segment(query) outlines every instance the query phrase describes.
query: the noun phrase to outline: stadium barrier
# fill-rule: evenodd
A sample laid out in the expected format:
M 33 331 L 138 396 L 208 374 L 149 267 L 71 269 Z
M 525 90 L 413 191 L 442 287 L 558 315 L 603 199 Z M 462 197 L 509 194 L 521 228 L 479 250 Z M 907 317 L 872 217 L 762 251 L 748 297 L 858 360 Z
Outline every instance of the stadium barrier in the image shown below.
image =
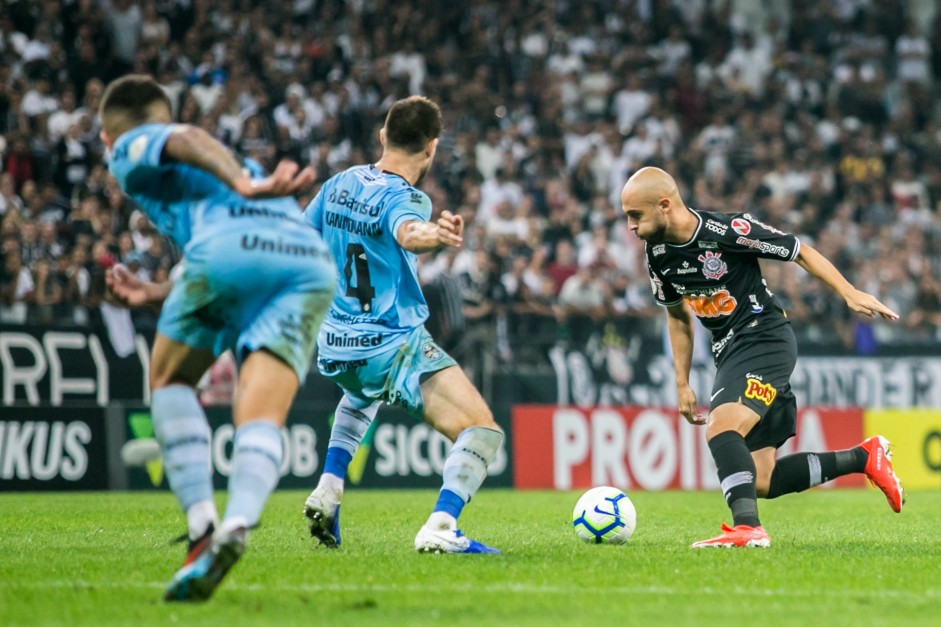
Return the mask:
M 671 363 L 660 355 L 637 357 L 628 369 L 594 361 L 584 351 L 568 348 L 553 353 L 551 372 L 502 372 L 494 376 L 492 405 L 497 420 L 508 434 L 486 485 L 564 489 L 611 483 L 630 489 L 715 489 L 715 473 L 700 433 L 676 415 Z M 0 325 L 0 490 L 143 489 L 166 486 L 159 463 L 145 468 L 126 468 L 120 450 L 129 439 L 147 437 L 149 427 L 149 337 L 138 335 L 128 356 L 116 355 L 105 328 L 80 329 Z M 941 357 L 875 358 L 839 358 L 801 357 L 792 381 L 801 407 L 798 437 L 783 450 L 820 450 L 847 447 L 874 433 L 883 433 L 894 442 L 896 467 L 907 488 L 941 488 Z M 447 448 L 445 439 L 400 411 L 384 409 L 350 471 L 350 484 L 368 487 L 436 487 Z M 285 430 L 286 458 L 281 487 L 308 487 L 317 475 L 326 450 L 329 419 L 341 394 L 331 382 L 313 373 L 300 391 Z M 210 407 L 208 413 L 213 429 L 213 457 L 216 485 L 222 487 L 227 476 L 232 433 L 227 407 Z M 712 376 L 709 366 L 697 366 L 691 380 L 701 398 L 707 398 Z M 862 485 L 860 476 L 838 480 L 837 486 Z
M 671 408 L 518 405 L 495 408 L 495 416 L 508 435 L 489 471 L 488 486 L 527 489 L 580 489 L 606 484 L 633 490 L 717 490 L 716 471 L 699 427 L 691 426 Z M 114 403 L 108 407 L 82 406 L 5 407 L 0 422 L 0 491 L 47 490 L 166 489 L 166 481 L 159 458 L 143 466 L 126 467 L 120 452 L 129 440 L 152 438 L 153 430 L 149 409 L 138 404 Z M 797 436 L 781 448 L 780 455 L 803 450 L 845 449 L 878 432 L 894 441 L 896 469 L 908 488 L 941 488 L 941 417 L 936 411 L 843 409 L 810 407 L 799 411 Z M 367 488 L 437 488 L 449 444 L 442 436 L 398 410 L 383 408 L 350 467 L 349 485 Z M 313 485 L 325 457 L 332 405 L 296 405 L 283 431 L 285 450 L 280 487 L 304 489 Z M 212 429 L 212 460 L 215 488 L 223 489 L 230 470 L 233 431 L 228 407 L 209 407 L 206 412 Z M 866 484 L 861 474 L 841 478 L 823 487 L 860 487 Z
M 623 489 L 648 490 L 680 489 L 684 490 L 719 489 L 716 469 L 703 436 L 703 428 L 691 425 L 673 409 L 636 407 L 583 407 L 534 405 L 513 407 L 512 416 L 513 433 L 526 435 L 513 439 L 514 486 L 524 489 L 578 489 L 601 485 L 613 485 Z M 799 451 L 840 449 L 854 446 L 864 438 L 863 410 L 857 409 L 812 408 L 799 411 L 797 436 L 780 449 L 781 455 Z M 851 475 L 830 483 L 829 487 L 859 487 L 864 485 L 863 475 Z
M 106 407 L 83 405 L 4 407 L 0 420 L 0 491 L 167 489 L 167 484 L 160 458 L 141 465 L 127 466 L 120 453 L 128 441 L 153 438 L 153 427 L 149 409 L 142 405 L 114 402 Z M 348 474 L 349 485 L 367 488 L 439 488 L 444 460 L 450 445 L 444 437 L 400 410 L 383 408 L 355 457 Z M 319 475 L 327 446 L 334 405 L 294 404 L 282 433 L 285 452 L 279 488 L 311 488 Z M 211 452 L 215 488 L 224 489 L 230 470 L 234 430 L 229 406 L 207 407 L 206 412 L 212 433 Z M 489 469 L 488 486 L 512 487 L 512 465 L 509 455 L 510 441 L 508 437 Z M 509 432 L 509 411 L 495 412 L 497 422 Z

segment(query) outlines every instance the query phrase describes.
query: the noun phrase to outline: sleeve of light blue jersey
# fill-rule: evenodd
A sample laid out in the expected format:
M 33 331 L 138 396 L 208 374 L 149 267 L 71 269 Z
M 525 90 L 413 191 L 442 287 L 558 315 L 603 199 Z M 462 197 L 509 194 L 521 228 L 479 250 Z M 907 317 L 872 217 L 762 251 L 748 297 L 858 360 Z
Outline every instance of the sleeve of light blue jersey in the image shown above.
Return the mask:
M 431 219 L 432 209 L 430 198 L 423 192 L 414 189 L 410 189 L 396 197 L 387 216 L 388 232 L 395 238 L 399 228 L 405 221 L 427 221 Z
M 154 181 L 162 166 L 162 154 L 168 138 L 178 127 L 173 124 L 146 124 L 129 131 L 120 137 L 114 146 L 109 167 L 122 189 L 129 193 L 133 193 L 149 185 Z
M 323 222 L 325 191 L 330 182 L 328 180 L 321 188 L 305 209 L 303 214 L 304 220 L 320 233 L 323 233 Z

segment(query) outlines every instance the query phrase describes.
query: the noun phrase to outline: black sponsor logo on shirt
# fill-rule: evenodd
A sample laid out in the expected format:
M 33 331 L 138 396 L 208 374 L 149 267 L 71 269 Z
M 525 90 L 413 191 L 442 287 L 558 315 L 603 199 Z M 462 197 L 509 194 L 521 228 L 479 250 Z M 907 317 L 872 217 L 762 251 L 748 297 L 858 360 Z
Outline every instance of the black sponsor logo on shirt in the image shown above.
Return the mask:
M 334 188 L 328 197 L 327 202 L 343 206 L 355 213 L 376 217 L 380 214 L 384 204 L 372 205 L 364 202 L 353 197 L 348 190 Z
M 348 361 L 332 360 L 322 358 L 318 360 L 320 368 L 324 373 L 329 374 L 340 372 L 344 372 L 368 365 L 366 360 L 352 360 Z
M 371 237 L 377 237 L 383 234 L 380 224 L 373 222 L 372 223 L 362 222 L 335 212 L 327 211 L 325 215 L 325 223 L 329 226 L 359 235 Z
M 269 218 L 283 220 L 300 221 L 286 213 L 261 207 L 243 207 L 229 207 L 229 213 L 230 217 L 235 218 L 249 217 L 254 218 Z
M 304 256 L 317 257 L 333 263 L 331 256 L 325 251 L 321 250 L 315 246 L 286 242 L 280 239 L 275 240 L 261 237 L 257 235 L 251 236 L 247 235 L 243 235 L 241 241 L 241 247 L 246 250 L 257 250 L 261 252 L 268 252 L 293 256 Z
M 328 346 L 341 348 L 360 347 L 373 347 L 381 345 L 384 334 L 369 334 L 349 336 L 328 332 L 326 335 L 326 343 Z

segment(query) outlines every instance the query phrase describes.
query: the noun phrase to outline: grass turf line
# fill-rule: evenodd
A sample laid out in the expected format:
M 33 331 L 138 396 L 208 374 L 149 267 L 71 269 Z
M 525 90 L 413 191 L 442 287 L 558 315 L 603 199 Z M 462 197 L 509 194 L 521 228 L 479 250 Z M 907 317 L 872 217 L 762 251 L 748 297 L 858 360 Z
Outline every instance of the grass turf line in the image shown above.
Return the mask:
M 937 577 L 941 546 L 941 491 L 913 491 L 903 514 L 892 514 L 880 493 L 872 490 L 815 491 L 759 504 L 774 545 L 768 550 L 688 549 L 690 542 L 714 535 L 728 514 L 720 493 L 629 493 L 639 512 L 635 536 L 626 546 L 588 545 L 577 540 L 571 527 L 571 510 L 580 493 L 484 490 L 465 511 L 461 524 L 467 535 L 504 550 L 503 556 L 423 556 L 413 552 L 412 541 L 435 499 L 434 491 L 348 491 L 343 504 L 343 546 L 337 551 L 314 549 L 300 513 L 306 492 L 281 491 L 273 497 L 242 561 L 237 565 L 209 603 L 184 606 L 160 602 L 162 590 L 182 560 L 185 548 L 167 543 L 186 527 L 169 493 L 0 494 L 0 622 L 5 625 L 138 625 L 183 623 L 205 625 L 584 625 L 592 622 L 673 625 L 855 625 L 936 624 L 941 608 L 941 581 Z

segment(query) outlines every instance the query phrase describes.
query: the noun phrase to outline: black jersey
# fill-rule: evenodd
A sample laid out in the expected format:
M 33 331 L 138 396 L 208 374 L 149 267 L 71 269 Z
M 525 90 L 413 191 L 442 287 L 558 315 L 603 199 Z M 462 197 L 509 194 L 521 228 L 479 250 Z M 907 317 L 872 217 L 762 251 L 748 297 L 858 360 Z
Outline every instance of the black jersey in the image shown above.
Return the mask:
M 759 221 L 749 214 L 726 214 L 692 210 L 699 220 L 699 224 L 691 239 L 683 244 L 646 244 L 645 251 L 653 292 L 658 304 L 668 306 L 684 301 L 712 334 L 712 352 L 717 358 L 736 333 L 748 328 L 767 328 L 787 323 L 783 310 L 776 302 L 761 274 L 758 258 L 792 261 L 799 255 L 800 243 L 796 236 L 784 233 Z

